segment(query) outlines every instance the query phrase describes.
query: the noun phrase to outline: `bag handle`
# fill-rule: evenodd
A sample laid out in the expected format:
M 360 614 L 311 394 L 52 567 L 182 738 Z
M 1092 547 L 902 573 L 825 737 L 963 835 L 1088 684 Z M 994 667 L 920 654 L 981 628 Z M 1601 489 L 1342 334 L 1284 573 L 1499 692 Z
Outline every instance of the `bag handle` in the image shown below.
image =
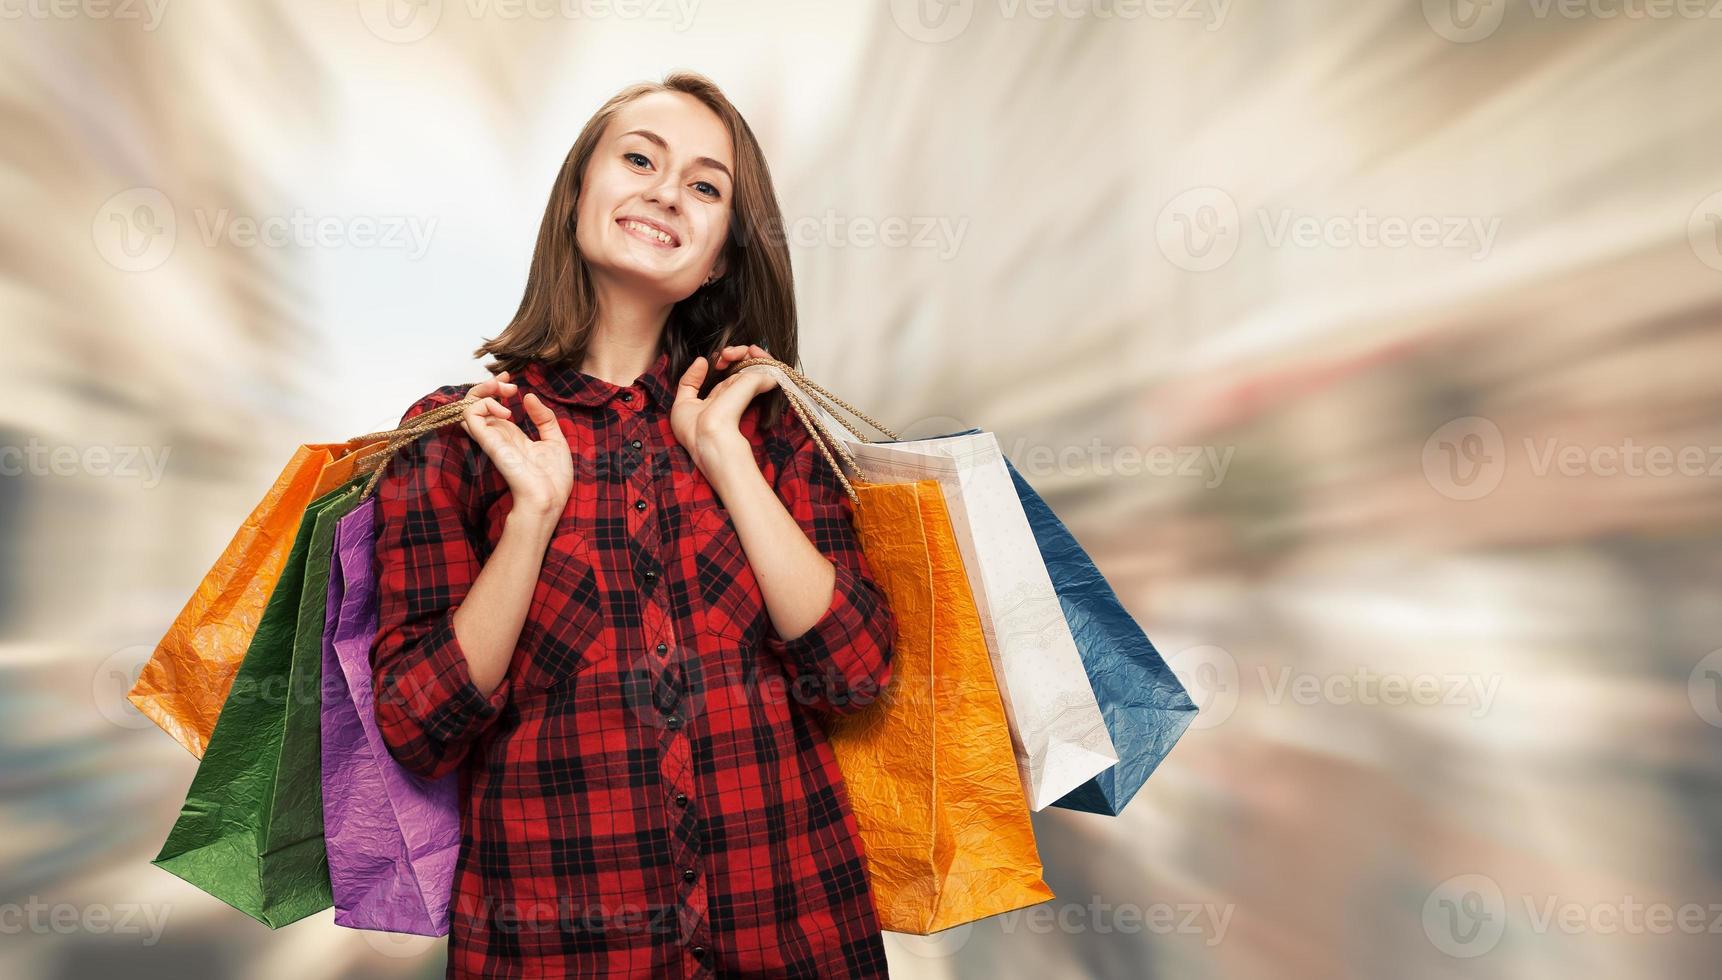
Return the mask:
M 755 365 L 764 365 L 776 368 L 789 378 L 801 389 L 803 394 L 824 408 L 832 418 L 855 436 L 856 440 L 864 443 L 872 441 L 852 426 L 849 422 L 838 417 L 831 411 L 831 401 L 893 440 L 899 440 L 901 436 L 821 386 L 796 369 L 783 362 L 770 358 L 758 358 L 750 357 L 739 361 L 735 367 L 740 368 Z
M 368 499 L 396 452 L 421 436 L 437 429 L 460 421 L 467 406 L 480 400 L 469 395 L 460 399 L 434 408 L 413 417 L 404 425 L 398 428 L 365 434 L 348 441 L 365 443 L 383 440 L 386 444 L 363 455 L 355 463 L 354 470 L 356 474 L 371 473 L 361 493 L 360 500 Z
M 859 504 L 858 494 L 833 455 L 833 449 L 859 474 L 860 467 L 841 438 L 834 437 L 824 429 L 824 423 L 831 422 L 841 426 L 862 443 L 872 442 L 847 420 L 836 414 L 833 403 L 893 440 L 901 439 L 897 433 L 829 391 L 786 363 L 772 358 L 749 357 L 737 362 L 736 369 L 760 365 L 774 370 L 788 402 L 832 468 L 853 503 Z M 461 420 L 468 405 L 480 400 L 469 395 L 416 415 L 401 427 L 364 434 L 347 441 L 359 444 L 384 441 L 385 445 L 365 453 L 355 463 L 354 474 L 371 474 L 361 493 L 361 501 L 369 497 L 395 454 L 401 448 L 427 433 Z
M 825 426 L 835 423 L 846 430 L 860 443 L 872 442 L 847 420 L 836 414 L 832 402 L 893 440 L 901 438 L 895 432 L 816 383 L 786 363 L 772 358 L 748 357 L 736 363 L 737 369 L 755 366 L 765 367 L 776 377 L 788 403 L 834 471 L 852 502 L 859 506 L 858 494 L 833 455 L 833 450 L 859 474 L 861 468 L 842 438 L 834 436 Z

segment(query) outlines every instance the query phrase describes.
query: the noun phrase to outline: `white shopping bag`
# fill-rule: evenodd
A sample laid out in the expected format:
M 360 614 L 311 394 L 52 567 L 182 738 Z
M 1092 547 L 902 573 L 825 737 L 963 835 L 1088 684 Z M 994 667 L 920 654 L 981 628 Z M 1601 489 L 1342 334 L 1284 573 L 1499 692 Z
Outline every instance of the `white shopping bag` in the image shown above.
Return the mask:
M 931 479 L 940 483 L 977 607 L 1009 723 L 1020 775 L 1032 810 L 1040 811 L 1119 761 L 1079 653 L 994 434 L 982 432 L 889 443 L 861 442 L 821 405 L 808 398 L 776 367 L 760 364 L 742 369 L 770 371 L 787 394 L 797 397 L 833 443 L 840 440 L 859 467 L 858 477 L 868 482 L 899 483 Z

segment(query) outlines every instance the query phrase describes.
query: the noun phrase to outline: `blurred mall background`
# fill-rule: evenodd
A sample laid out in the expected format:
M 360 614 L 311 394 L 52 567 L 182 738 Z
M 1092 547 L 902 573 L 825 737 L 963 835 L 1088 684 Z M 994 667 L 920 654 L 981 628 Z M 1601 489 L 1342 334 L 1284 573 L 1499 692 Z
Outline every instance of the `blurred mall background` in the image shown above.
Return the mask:
M 888 936 L 893 975 L 905 977 L 1710 977 L 1722 947 L 1722 329 L 1722 11 L 1680 0 L 938 0 L 783 2 L 0 0 L 0 448 L 0 895 L 0 974 L 10 977 L 441 977 L 444 942 L 343 930 L 327 911 L 274 932 L 149 864 L 174 820 L 197 763 L 123 699 L 148 651 L 295 446 L 388 427 L 427 389 L 486 376 L 469 352 L 513 313 L 549 185 L 581 122 L 621 85 L 691 67 L 723 85 L 763 140 L 792 233 L 806 372 L 883 420 L 919 435 L 982 424 L 1071 525 L 1203 707 L 1198 721 L 1120 818 L 1049 809 L 1034 818 L 1054 902 L 926 938 Z

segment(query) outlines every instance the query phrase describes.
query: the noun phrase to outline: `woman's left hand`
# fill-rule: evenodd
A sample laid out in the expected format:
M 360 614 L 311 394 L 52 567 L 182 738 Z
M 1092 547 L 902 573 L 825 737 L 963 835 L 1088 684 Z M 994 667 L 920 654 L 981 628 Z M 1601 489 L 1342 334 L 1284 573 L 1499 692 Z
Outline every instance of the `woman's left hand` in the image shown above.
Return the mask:
M 670 412 L 672 431 L 703 473 L 708 476 L 727 460 L 745 455 L 751 459 L 752 448 L 739 429 L 739 420 L 743 411 L 757 395 L 777 387 L 776 381 L 765 372 L 748 372 L 731 375 L 718 383 L 704 399 L 697 395 L 712 365 L 702 356 L 695 359 L 680 380 Z M 715 370 L 723 371 L 744 358 L 772 356 L 758 345 L 737 345 L 724 348 L 716 359 Z

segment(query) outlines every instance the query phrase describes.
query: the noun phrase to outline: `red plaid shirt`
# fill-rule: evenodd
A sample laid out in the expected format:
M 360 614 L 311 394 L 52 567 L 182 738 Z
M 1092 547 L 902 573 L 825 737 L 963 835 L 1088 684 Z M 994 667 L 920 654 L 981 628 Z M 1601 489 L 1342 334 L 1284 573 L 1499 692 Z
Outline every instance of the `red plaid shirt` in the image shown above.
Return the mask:
M 372 654 L 379 726 L 393 757 L 430 779 L 458 771 L 462 838 L 451 910 L 448 976 L 884 976 L 884 950 L 857 825 L 818 715 L 861 710 L 889 682 L 896 621 L 857 543 L 849 500 L 793 411 L 762 432 L 758 399 L 740 422 L 767 480 L 837 573 L 832 605 L 811 629 L 790 641 L 777 637 L 731 519 L 668 425 L 674 386 L 666 352 L 632 386 L 620 387 L 569 368 L 530 364 L 507 408 L 537 438 L 520 396 L 532 390 L 557 414 L 575 460 L 574 489 L 557 526 L 507 676 L 487 698 L 474 686 L 451 624 L 453 613 L 498 541 L 513 499 L 503 478 L 457 422 L 404 447 L 379 482 L 376 552 L 381 619 Z M 467 386 L 446 386 L 417 401 L 404 420 L 464 395 Z

